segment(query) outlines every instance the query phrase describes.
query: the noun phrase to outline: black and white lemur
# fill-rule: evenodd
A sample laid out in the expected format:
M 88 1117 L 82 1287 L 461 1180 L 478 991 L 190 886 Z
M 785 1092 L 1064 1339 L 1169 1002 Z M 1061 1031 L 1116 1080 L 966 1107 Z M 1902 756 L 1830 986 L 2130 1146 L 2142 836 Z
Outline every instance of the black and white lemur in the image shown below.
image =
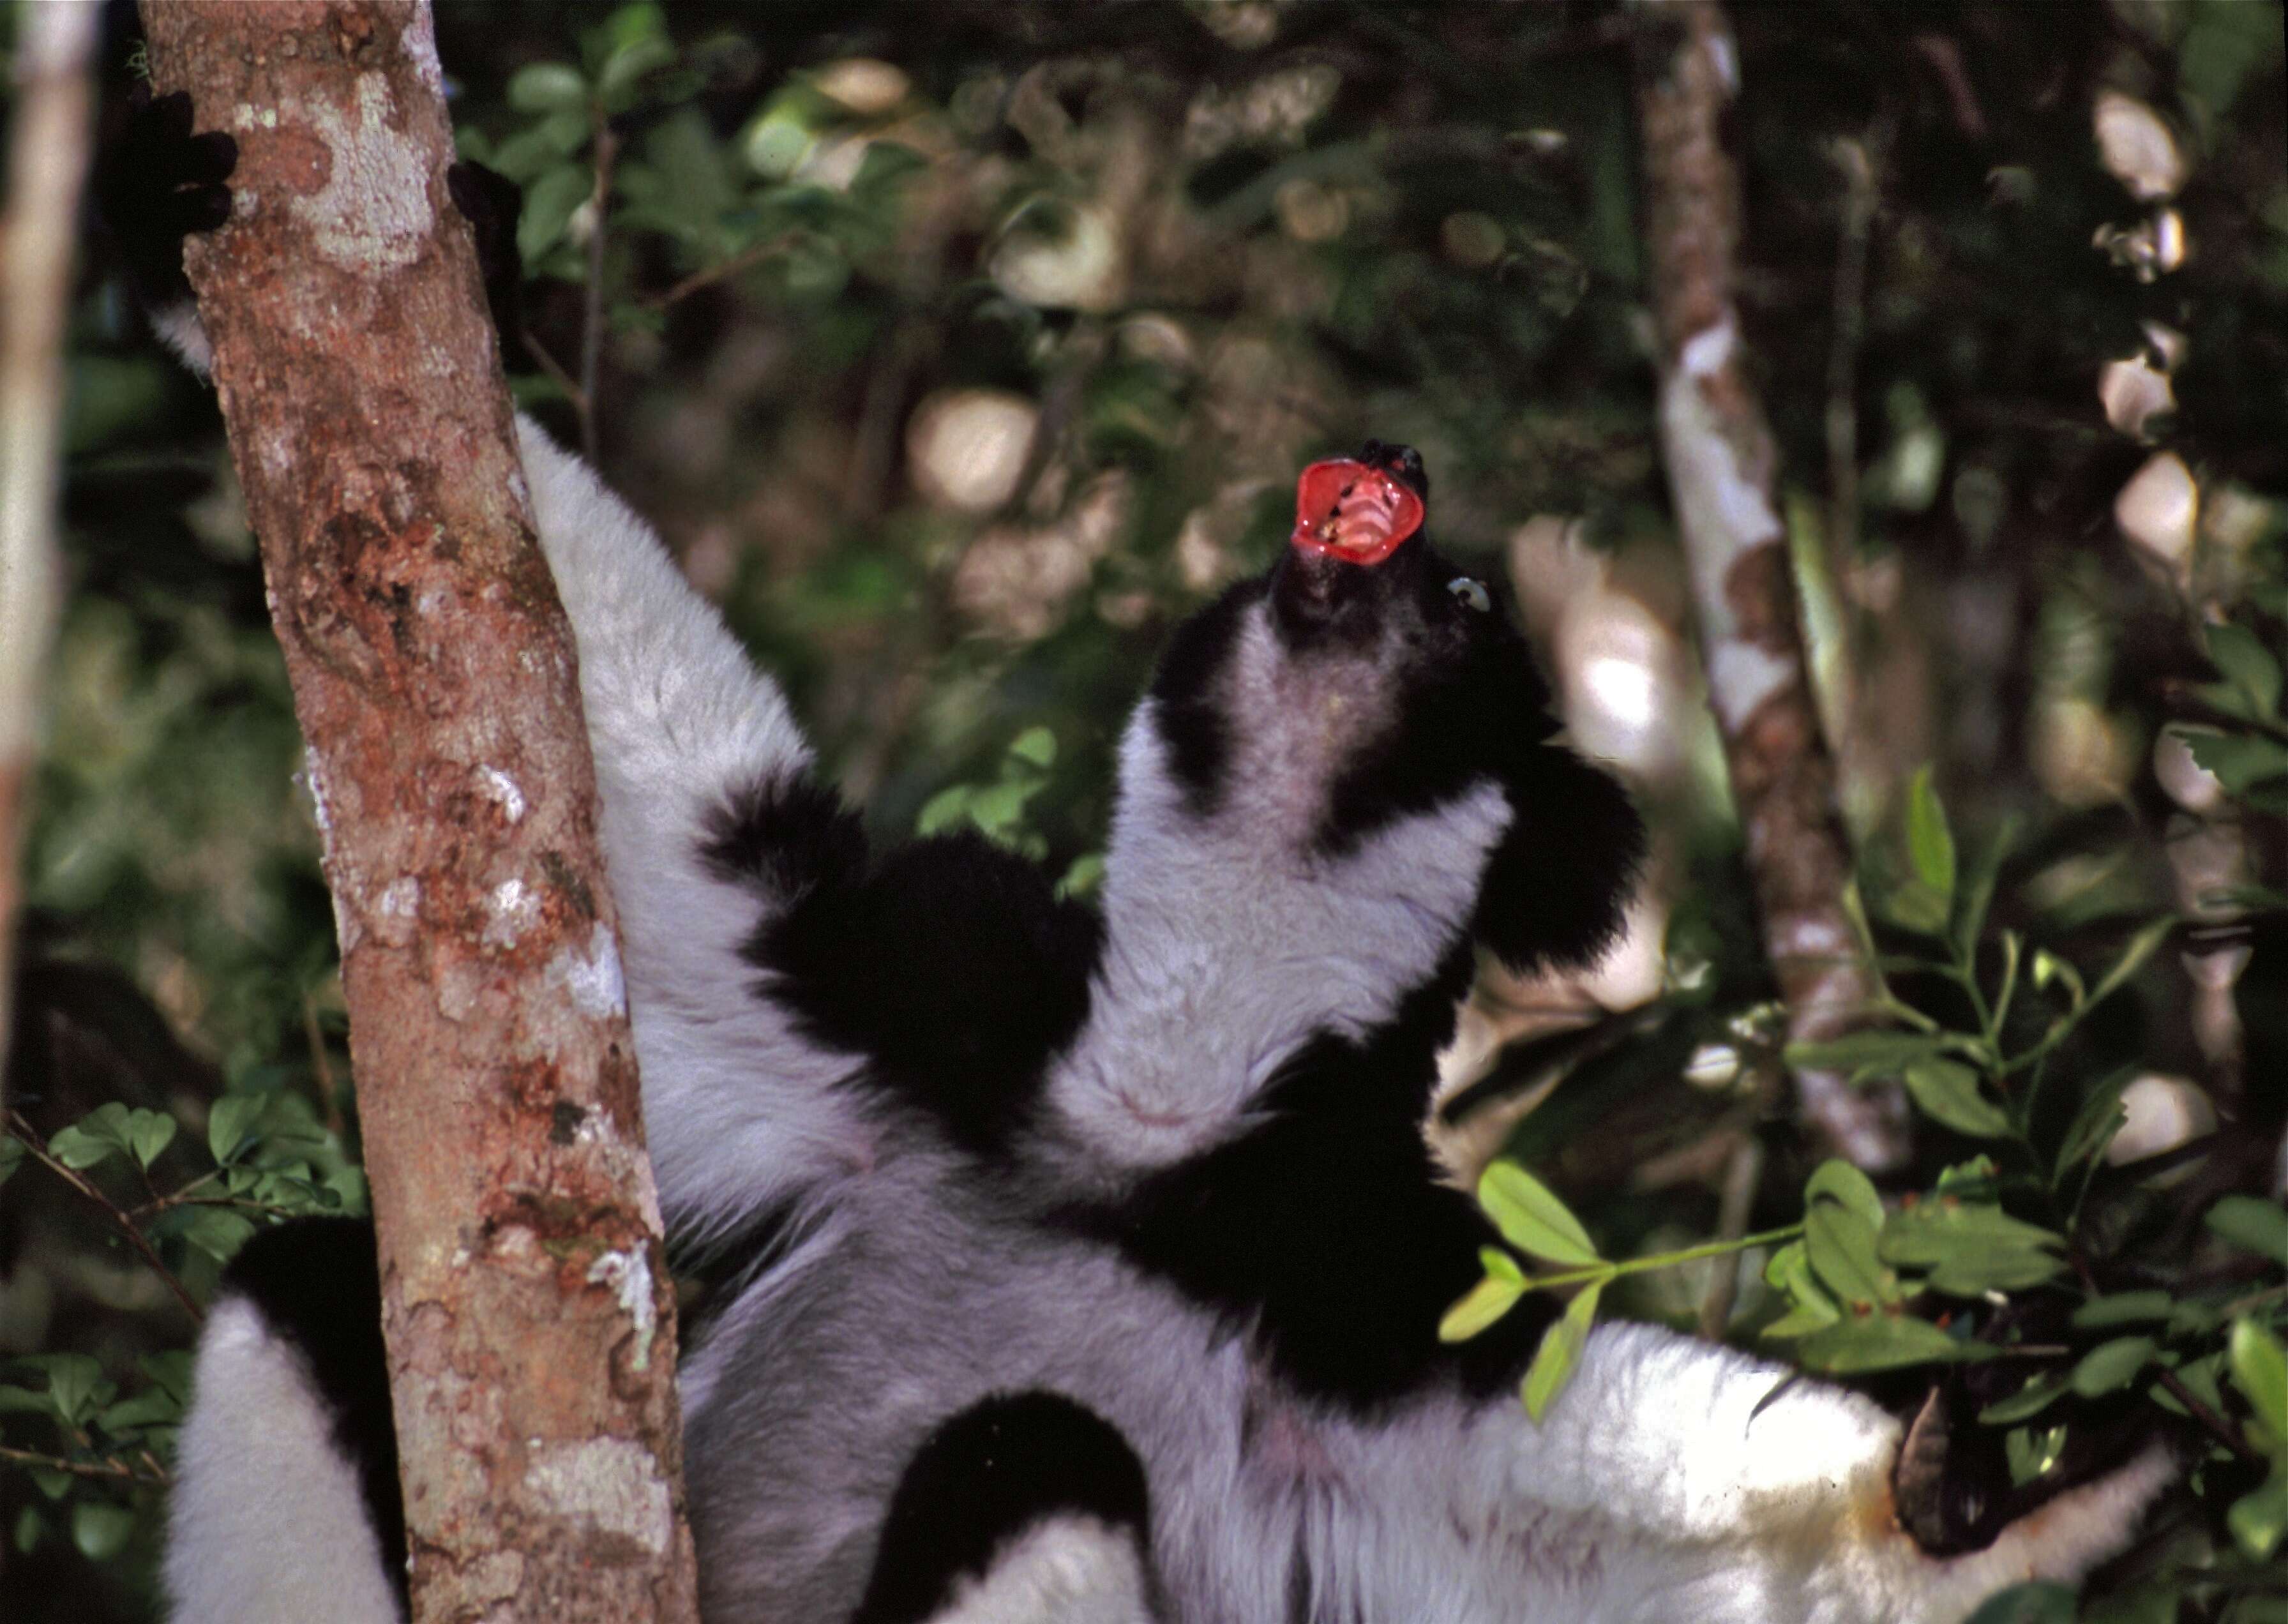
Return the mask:
M 1545 1315 L 1450 1349 L 1434 1336 L 1441 1311 L 1474 1283 L 1488 1228 L 1426 1150 L 1421 1119 L 1479 945 L 1516 966 L 1582 962 L 1612 937 L 1642 839 L 1622 789 L 1560 741 L 1529 650 L 1487 591 L 1421 533 L 1429 483 L 1412 452 L 1379 445 L 1306 474 L 1292 545 L 1179 628 L 1125 730 L 1100 905 L 1058 900 L 1029 863 L 971 837 L 929 839 L 877 854 L 815 765 L 787 705 L 640 521 L 540 429 L 518 424 L 538 533 L 575 632 L 656 1171 L 672 1236 L 728 1282 L 682 1365 L 690 1501 L 710 1620 L 910 1621 L 1690 1620 L 1728 1624 L 1958 1619 L 1993 1588 L 2030 1575 L 2074 1576 L 2119 1543 L 2170 1468 L 2152 1452 L 1953 1556 L 1927 1553 L 1893 1513 L 1899 1423 L 1868 1400 L 1726 1349 L 1631 1324 L 1595 1330 L 1576 1378 L 1537 1425 L 1515 1383 Z M 233 1266 L 203 1333 L 180 1449 L 165 1576 L 178 1624 L 383 1624 L 403 1616 L 403 1552 L 369 1234 L 325 1222 L 267 1232 Z M 165 101 L 142 121 L 173 138 L 137 164 L 163 276 L 182 234 L 226 219 L 227 142 L 189 135 L 187 104 Z M 199 362 L 194 320 L 161 325 Z

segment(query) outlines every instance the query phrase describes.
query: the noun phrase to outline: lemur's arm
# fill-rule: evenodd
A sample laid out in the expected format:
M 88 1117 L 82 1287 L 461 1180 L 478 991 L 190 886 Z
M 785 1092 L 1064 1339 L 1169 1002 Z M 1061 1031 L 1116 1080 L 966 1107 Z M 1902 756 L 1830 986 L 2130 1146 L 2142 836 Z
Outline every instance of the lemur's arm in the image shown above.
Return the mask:
M 755 670 L 716 610 L 686 583 L 654 532 L 530 419 L 519 416 L 516 432 L 539 537 L 572 625 L 599 790 L 604 852 L 618 899 L 650 1142 L 671 1225 L 687 1239 L 704 1240 L 798 1198 L 804 1186 L 866 1161 L 867 1128 L 837 1084 L 859 1061 L 796 1031 L 798 1017 L 780 1000 L 757 994 L 764 975 L 741 952 L 813 886 L 864 863 L 855 821 L 807 778 L 811 754 L 776 685 Z M 183 237 L 228 220 L 235 149 L 227 134 L 193 134 L 190 99 L 180 93 L 137 100 L 98 168 L 99 199 L 162 338 L 203 376 L 210 353 L 180 268 Z M 461 166 L 450 188 L 489 252 L 486 281 L 497 312 L 514 289 L 513 193 Z M 719 847 L 725 830 L 772 823 L 786 839 L 767 861 L 732 861 Z

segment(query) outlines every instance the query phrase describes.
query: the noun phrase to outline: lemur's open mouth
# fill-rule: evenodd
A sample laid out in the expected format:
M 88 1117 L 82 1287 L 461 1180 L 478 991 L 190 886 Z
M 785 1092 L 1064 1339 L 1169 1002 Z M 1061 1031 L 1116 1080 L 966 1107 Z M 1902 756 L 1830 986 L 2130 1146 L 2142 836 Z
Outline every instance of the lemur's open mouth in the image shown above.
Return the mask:
M 1290 541 L 1297 550 L 1364 566 L 1381 563 L 1422 525 L 1426 505 L 1417 493 L 1385 470 L 1355 459 L 1331 459 L 1311 464 L 1298 481 L 1296 523 Z

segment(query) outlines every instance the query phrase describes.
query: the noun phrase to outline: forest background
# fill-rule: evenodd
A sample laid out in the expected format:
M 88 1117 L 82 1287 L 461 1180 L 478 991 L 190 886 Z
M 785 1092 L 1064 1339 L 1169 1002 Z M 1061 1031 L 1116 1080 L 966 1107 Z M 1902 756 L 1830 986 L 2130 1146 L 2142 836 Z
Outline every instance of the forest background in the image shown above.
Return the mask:
M 1512 588 L 1581 745 L 1625 773 L 1656 827 L 1656 854 L 1627 943 L 1592 975 L 1481 985 L 1453 1058 L 1443 1142 L 1471 1167 L 1505 1144 L 1622 1261 L 1790 1223 L 1824 1212 L 1803 1242 L 1613 1279 L 1603 1304 L 1859 1373 L 1906 1406 L 1935 1379 L 1966 1386 L 2012 1482 L 2033 1486 L 2165 1412 L 2206 1438 L 2203 1468 L 2078 1605 L 2086 1619 L 2283 1618 L 2288 1393 L 2268 1400 L 2284 1309 L 2288 1041 L 2288 736 L 2280 675 L 2288 580 L 2288 101 L 2274 0 L 1739 4 L 1733 150 L 1743 172 L 1741 336 L 1779 449 L 1779 498 L 1879 1002 L 1845 1047 L 1790 1056 L 1701 667 L 1660 450 L 1631 8 L 1582 0 L 1103 0 L 638 6 L 439 0 L 436 22 L 461 148 L 521 183 L 527 338 L 507 346 L 520 399 L 597 460 L 791 693 L 829 766 L 885 833 L 973 823 L 1085 890 L 1104 832 L 1113 741 L 1169 625 L 1282 545 L 1298 467 L 1372 435 L 1422 448 L 1440 544 Z M 193 1302 L 257 1222 L 363 1203 L 334 938 L 284 673 L 212 400 L 160 351 L 91 211 L 69 330 L 64 607 L 26 837 L 0 1202 L 0 1618 L 84 1621 L 151 1617 L 151 1561 Z M 1911 1100 L 1903 1155 L 1871 1191 L 1829 1174 L 1784 1086 L 1791 1057 Z M 115 103 L 136 75 L 124 7 L 108 7 L 104 71 Z M 2039 1592 L 2010 1617 L 2074 1618 L 2071 1596 Z

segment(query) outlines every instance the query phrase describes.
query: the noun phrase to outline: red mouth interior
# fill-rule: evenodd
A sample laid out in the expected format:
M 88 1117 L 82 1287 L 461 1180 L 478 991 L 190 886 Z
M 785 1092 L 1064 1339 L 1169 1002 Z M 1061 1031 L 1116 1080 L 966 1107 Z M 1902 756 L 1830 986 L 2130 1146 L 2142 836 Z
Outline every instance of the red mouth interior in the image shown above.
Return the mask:
M 1355 564 L 1371 565 L 1381 562 L 1421 526 L 1425 510 L 1421 498 L 1386 472 L 1355 460 L 1334 459 L 1312 464 L 1299 476 L 1297 490 L 1297 515 L 1291 545 L 1304 552 L 1336 557 Z

